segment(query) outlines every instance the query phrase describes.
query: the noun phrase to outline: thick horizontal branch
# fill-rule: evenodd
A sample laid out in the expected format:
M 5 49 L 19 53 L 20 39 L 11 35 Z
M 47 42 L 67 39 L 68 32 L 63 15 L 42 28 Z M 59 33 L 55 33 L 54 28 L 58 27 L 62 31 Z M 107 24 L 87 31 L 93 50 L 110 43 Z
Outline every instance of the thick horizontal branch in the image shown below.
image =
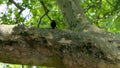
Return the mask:
M 104 62 L 117 63 L 119 63 L 120 55 L 119 51 L 120 45 L 120 37 L 116 35 L 110 33 L 102 32 L 104 33 L 99 33 L 94 31 L 90 31 L 84 30 L 81 32 L 73 32 L 69 30 L 50 29 L 41 29 L 33 27 L 24 27 L 20 25 L 0 25 L 0 60 L 1 62 L 14 63 L 24 64 L 35 65 L 43 65 L 50 66 L 58 68 L 74 68 L 72 67 L 78 68 L 82 64 L 81 62 L 85 63 L 87 66 L 88 67 L 89 67 L 88 63 L 91 63 L 90 67 L 91 66 L 94 65 L 95 62 L 99 63 L 95 66 L 98 66 L 102 59 Z M 92 60 L 92 63 L 91 62 Z

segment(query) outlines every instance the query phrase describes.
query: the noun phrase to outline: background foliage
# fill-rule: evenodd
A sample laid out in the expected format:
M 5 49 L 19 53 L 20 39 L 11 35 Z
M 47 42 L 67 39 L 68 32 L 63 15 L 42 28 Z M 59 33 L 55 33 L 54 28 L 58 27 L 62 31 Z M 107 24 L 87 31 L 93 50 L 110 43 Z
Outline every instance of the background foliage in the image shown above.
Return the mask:
M 24 8 L 24 9 L 21 14 L 19 14 L 20 10 L 21 9 L 19 9 L 12 3 L 8 1 L 10 0 L 3 1 L 5 0 L 1 1 L 0 2 L 2 6 L 4 2 L 4 6 L 6 3 L 7 8 L 6 6 L 5 11 L 0 13 L 1 17 L 0 15 L 0 22 L 3 24 L 15 24 L 19 23 L 20 24 L 24 24 L 29 26 L 33 26 L 37 27 L 37 26 L 39 19 L 45 12 L 43 7 L 39 1 L 40 0 L 22 0 L 24 1 L 19 0 L 15 0 L 16 3 L 20 5 L 20 6 Z M 60 28 L 65 28 L 65 25 L 63 21 L 63 17 L 61 12 L 59 8 L 58 7 L 58 6 L 55 1 L 56 0 L 44 0 L 45 5 L 46 5 L 49 10 L 49 11 L 48 15 L 57 22 L 57 27 Z M 41 25 L 40 23 L 40 28 L 50 28 L 50 20 L 45 16 L 42 20 Z
M 91 23 L 110 32 L 115 32 L 120 33 L 120 0 L 80 0 L 81 3 L 79 4 L 81 5 L 83 9 L 85 14 L 90 22 Z M 6 6 L 5 11 L 0 13 L 0 23 L 5 24 L 14 24 L 18 23 L 27 25 L 28 26 L 33 26 L 37 27 L 38 21 L 41 16 L 45 13 L 43 6 L 40 4 L 39 0 L 13 0 L 22 7 L 24 8 L 24 9 L 21 14 L 19 14 L 20 10 L 21 9 L 19 9 L 12 3 L 8 1 L 10 0 L 1 0 L 0 3 L 1 5 L 6 4 L 7 8 Z M 62 14 L 55 0 L 44 0 L 45 5 L 46 5 L 49 10 L 48 16 L 49 15 L 52 19 L 56 20 L 57 24 L 57 28 L 58 28 L 62 29 L 66 27 L 66 25 L 64 23 Z M 46 17 L 45 16 L 42 20 L 41 25 L 40 23 L 40 28 L 50 28 L 50 20 Z M 13 7 L 14 5 L 14 9 Z
M 110 32 L 115 32 L 120 33 L 120 0 L 81 0 L 81 6 L 83 7 L 85 14 L 88 18 L 91 23 L 97 26 L 106 30 Z

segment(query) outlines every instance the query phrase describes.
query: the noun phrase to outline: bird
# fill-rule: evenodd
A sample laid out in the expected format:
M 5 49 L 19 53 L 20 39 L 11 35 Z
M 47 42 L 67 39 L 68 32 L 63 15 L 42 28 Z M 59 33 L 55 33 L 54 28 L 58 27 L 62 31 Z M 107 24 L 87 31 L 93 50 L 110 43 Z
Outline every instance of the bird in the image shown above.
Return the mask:
M 56 24 L 55 20 L 51 20 L 50 26 L 51 24 L 52 29 L 55 29 L 56 28 Z

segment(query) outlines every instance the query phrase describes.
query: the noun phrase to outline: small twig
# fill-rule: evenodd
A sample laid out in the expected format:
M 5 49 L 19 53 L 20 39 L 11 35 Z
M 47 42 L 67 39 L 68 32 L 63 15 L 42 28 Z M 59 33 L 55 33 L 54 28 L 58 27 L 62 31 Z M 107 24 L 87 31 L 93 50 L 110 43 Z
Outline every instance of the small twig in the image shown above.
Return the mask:
M 13 0 L 9 0 L 9 2 L 13 3 L 18 9 L 23 10 L 25 9 L 22 7 Z
M 22 68 L 24 68 L 24 65 L 22 63 Z
M 17 16 L 16 14 L 17 18 L 21 16 L 20 15 L 23 11 L 24 10 L 26 9 L 24 8 L 18 4 L 13 0 L 9 0 L 9 2 L 13 3 L 19 10 L 20 8 L 20 13 L 19 11 Z M 16 23 L 18 23 L 18 20 L 16 18 Z
M 49 11 L 43 2 L 44 1 L 40 1 L 46 13 L 45 12 L 46 15 L 49 19 L 51 22 L 51 19 L 48 15 Z
M 45 14 L 42 15 L 42 17 L 40 17 L 38 23 L 38 28 L 41 22 L 42 18 L 46 15 L 49 19 L 51 22 L 51 19 L 48 15 L 49 11 L 43 2 L 44 1 L 40 1 L 40 2 L 42 5 L 44 9 L 45 13 Z

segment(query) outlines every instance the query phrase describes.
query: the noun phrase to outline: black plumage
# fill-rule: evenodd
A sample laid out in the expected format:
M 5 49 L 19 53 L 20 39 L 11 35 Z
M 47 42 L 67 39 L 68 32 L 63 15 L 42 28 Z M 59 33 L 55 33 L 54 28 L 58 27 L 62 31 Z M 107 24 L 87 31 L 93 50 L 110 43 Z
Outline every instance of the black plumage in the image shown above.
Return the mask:
M 56 28 L 56 24 L 55 20 L 51 20 L 51 24 L 50 22 L 52 29 L 54 29 Z

